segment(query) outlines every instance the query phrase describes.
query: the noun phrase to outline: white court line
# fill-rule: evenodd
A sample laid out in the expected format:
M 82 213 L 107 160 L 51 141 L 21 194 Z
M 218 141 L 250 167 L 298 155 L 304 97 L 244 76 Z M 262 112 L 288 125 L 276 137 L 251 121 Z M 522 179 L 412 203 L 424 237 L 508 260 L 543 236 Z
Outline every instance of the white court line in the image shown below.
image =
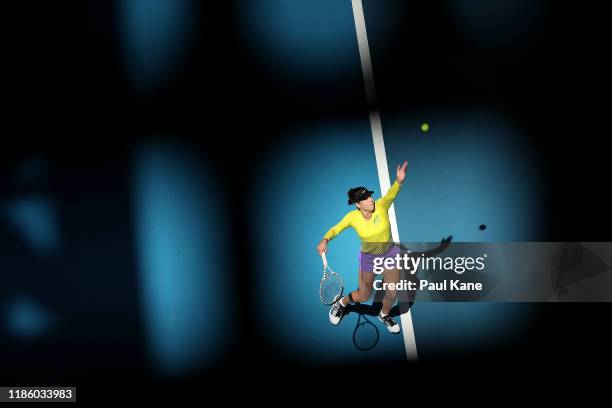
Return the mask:
M 370 110 L 369 114 L 381 193 L 382 194 L 386 193 L 391 186 L 380 116 L 376 106 L 376 99 L 373 74 L 369 49 L 363 9 L 361 0 L 352 0 L 352 6 L 358 42 L 359 51 L 368 104 Z M 410 308 L 407 312 L 401 315 L 402 332 L 404 340 L 406 356 L 409 361 L 416 361 L 418 358 L 414 331 Z M 393 204 L 389 210 L 389 218 L 394 242 L 400 242 L 394 206 Z

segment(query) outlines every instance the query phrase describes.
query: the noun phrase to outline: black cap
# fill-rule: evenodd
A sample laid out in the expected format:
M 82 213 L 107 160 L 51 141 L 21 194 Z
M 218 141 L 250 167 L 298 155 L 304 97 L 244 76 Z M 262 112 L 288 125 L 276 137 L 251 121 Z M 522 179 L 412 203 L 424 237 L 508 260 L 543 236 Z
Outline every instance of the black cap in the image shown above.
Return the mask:
M 374 194 L 374 192 L 367 189 L 368 188 L 362 187 L 358 187 L 356 188 L 350 189 L 348 193 L 348 204 L 351 205 L 355 203 L 366 199 Z

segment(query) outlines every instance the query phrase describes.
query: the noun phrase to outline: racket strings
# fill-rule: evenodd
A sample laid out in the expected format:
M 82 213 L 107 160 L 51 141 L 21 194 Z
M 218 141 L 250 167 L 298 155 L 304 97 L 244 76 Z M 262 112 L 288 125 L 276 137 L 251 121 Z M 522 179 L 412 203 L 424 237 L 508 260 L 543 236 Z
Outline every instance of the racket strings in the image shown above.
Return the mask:
M 343 284 L 342 280 L 339 275 L 333 273 L 326 276 L 321 282 L 320 289 L 320 293 L 321 301 L 325 304 L 333 304 L 340 298 L 343 291 Z

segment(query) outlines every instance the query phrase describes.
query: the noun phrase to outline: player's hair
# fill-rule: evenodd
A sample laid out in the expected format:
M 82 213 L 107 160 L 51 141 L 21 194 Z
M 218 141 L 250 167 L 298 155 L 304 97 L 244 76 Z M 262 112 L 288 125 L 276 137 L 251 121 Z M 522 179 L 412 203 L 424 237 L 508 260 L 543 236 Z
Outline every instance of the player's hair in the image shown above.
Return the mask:
M 356 194 L 359 189 L 360 188 L 351 188 L 348 192 L 347 194 L 348 198 L 348 205 L 350 205 L 354 204 L 355 200 L 354 202 L 355 196 Z
M 348 205 L 351 205 L 359 201 L 361 201 L 365 199 L 374 193 L 363 187 L 357 187 L 355 188 L 351 188 L 348 192 L 347 194 L 348 198 Z

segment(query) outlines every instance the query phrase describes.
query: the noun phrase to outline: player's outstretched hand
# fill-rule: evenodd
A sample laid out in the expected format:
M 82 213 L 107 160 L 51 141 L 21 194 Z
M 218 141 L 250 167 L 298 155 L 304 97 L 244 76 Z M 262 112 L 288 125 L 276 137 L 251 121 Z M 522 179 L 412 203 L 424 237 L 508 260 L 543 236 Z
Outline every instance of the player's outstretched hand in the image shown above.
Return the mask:
M 398 165 L 396 170 L 397 176 L 397 180 L 400 185 L 402 185 L 406 177 L 406 171 L 408 163 L 406 160 L 402 165 Z

